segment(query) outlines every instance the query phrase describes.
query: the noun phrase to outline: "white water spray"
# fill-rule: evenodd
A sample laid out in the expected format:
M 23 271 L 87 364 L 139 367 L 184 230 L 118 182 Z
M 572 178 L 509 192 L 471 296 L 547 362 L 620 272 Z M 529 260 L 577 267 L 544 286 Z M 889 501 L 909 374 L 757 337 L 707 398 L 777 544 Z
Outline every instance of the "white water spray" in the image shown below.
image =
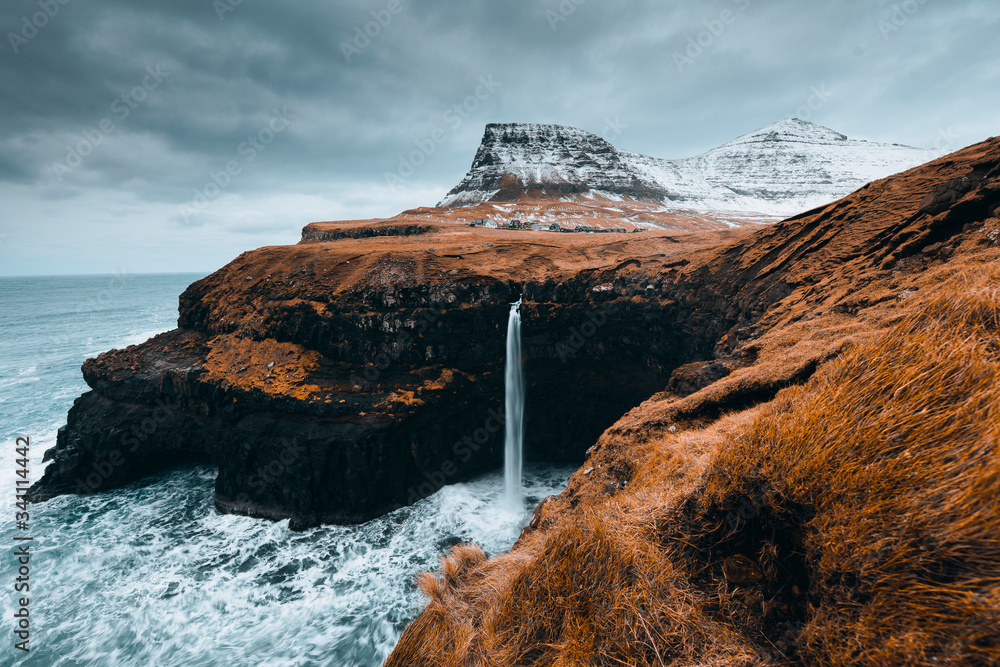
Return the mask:
M 513 512 L 523 511 L 522 470 L 523 415 L 524 401 L 524 389 L 521 359 L 521 324 L 520 309 L 523 299 L 511 304 L 507 335 L 505 378 L 505 488 L 504 503 L 507 509 Z

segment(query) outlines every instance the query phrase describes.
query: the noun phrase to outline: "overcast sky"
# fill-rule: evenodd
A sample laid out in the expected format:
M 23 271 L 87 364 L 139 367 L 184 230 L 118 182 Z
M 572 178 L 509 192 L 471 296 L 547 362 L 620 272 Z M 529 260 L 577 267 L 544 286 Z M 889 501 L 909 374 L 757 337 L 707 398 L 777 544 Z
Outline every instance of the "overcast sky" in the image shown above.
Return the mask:
M 664 158 L 690 157 L 787 116 L 800 116 L 857 138 L 952 150 L 1000 133 L 1000 5 L 994 0 L 708 0 L 704 1 L 624 0 L 295 0 L 173 0 L 152 5 L 118 0 L 6 0 L 0 9 L 0 91 L 0 274 L 213 271 L 249 248 L 297 242 L 302 225 L 312 221 L 391 216 L 410 207 L 435 204 L 467 172 L 487 121 L 563 123 L 608 136 L 620 147 Z

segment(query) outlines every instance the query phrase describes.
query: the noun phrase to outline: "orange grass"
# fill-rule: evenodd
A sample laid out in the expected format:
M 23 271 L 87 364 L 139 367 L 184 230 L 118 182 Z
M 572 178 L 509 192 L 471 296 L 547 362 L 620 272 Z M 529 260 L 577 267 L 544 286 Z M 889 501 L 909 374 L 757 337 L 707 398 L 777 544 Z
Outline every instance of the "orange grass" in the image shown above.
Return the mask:
M 437 573 L 419 578 L 429 606 L 407 630 L 387 664 L 392 667 L 446 666 L 693 665 L 1000 665 L 1000 268 L 953 279 L 922 300 L 914 298 L 889 326 L 860 338 L 803 385 L 784 389 L 772 402 L 699 431 L 668 435 L 635 448 L 633 481 L 625 489 L 556 519 L 551 528 L 526 535 L 512 553 L 488 561 L 476 547 L 456 547 Z
M 806 663 L 854 665 L 913 664 L 1000 664 L 1000 312 L 1000 276 L 995 269 L 976 281 L 963 276 L 866 344 L 847 353 L 806 386 L 786 390 L 732 446 L 721 450 L 698 502 L 703 507 L 746 495 L 749 480 L 767 480 L 766 506 L 803 506 L 811 517 L 804 527 L 812 611 L 797 640 Z

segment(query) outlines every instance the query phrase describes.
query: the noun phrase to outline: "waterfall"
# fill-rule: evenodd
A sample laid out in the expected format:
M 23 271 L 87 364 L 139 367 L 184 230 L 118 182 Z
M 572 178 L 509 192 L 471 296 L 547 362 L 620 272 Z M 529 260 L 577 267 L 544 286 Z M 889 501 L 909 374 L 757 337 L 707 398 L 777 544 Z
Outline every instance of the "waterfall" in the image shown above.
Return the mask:
M 516 303 L 511 304 L 507 334 L 505 377 L 505 489 L 504 503 L 507 509 L 514 512 L 523 511 L 522 482 L 522 454 L 524 391 L 521 358 L 521 325 L 520 308 L 523 299 L 519 299 Z

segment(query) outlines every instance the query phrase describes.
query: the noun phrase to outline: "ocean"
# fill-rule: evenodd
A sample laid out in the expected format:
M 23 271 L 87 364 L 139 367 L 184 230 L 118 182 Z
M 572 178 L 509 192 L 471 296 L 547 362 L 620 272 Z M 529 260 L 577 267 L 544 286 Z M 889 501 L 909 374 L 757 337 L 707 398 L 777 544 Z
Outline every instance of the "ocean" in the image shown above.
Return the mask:
M 413 584 L 414 574 L 435 567 L 438 558 L 457 542 L 476 542 L 492 555 L 509 550 L 539 499 L 563 489 L 573 469 L 525 465 L 524 511 L 512 514 L 501 509 L 504 482 L 500 470 L 469 483 L 448 486 L 417 504 L 358 526 L 325 526 L 303 532 L 290 532 L 287 523 L 218 514 L 213 505 L 214 467 L 203 465 L 174 469 L 117 490 L 89 496 L 65 496 L 30 507 L 27 528 L 16 525 L 17 438 L 30 438 L 30 480 L 41 477 L 43 452 L 52 445 L 74 399 L 88 389 L 79 370 L 83 361 L 104 351 L 137 343 L 176 326 L 178 294 L 201 275 L 122 275 L 0 278 L 0 427 L 4 444 L 0 457 L 1 520 L 0 579 L 4 608 L 0 626 L 0 663 L 42 667 L 142 665 L 170 666 L 250 665 L 355 667 L 380 665 L 424 602 Z M 16 612 L 21 597 L 29 598 L 29 654 L 15 649 Z M 14 550 L 29 544 L 28 592 L 14 590 L 20 567 Z

